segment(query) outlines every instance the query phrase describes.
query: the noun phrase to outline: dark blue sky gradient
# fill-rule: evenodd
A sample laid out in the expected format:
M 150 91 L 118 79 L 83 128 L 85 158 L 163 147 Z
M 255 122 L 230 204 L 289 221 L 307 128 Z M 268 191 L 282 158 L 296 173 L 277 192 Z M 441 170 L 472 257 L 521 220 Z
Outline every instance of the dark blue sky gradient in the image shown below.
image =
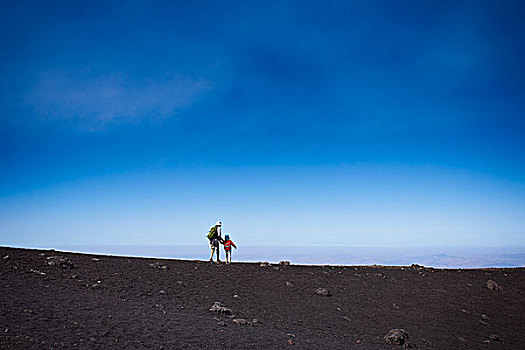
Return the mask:
M 494 236 L 512 231 L 512 244 L 525 242 L 524 220 L 518 215 L 525 206 L 525 40 L 525 5 L 520 1 L 256 1 L 93 1 L 85 3 L 66 1 L 33 2 L 3 1 L 0 13 L 0 164 L 0 216 L 12 223 L 0 229 L 0 238 L 11 244 L 37 244 L 29 232 L 18 242 L 16 221 L 34 208 L 28 198 L 40 197 L 42 206 L 58 197 L 54 189 L 72 186 L 77 196 L 89 193 L 84 180 L 102 187 L 136 174 L 152 193 L 164 193 L 156 178 L 203 175 L 202 182 L 192 182 L 195 197 L 204 196 L 212 177 L 223 190 L 215 194 L 226 199 L 232 192 L 256 202 L 264 190 L 250 186 L 246 178 L 264 172 L 263 185 L 276 189 L 274 200 L 246 212 L 246 218 L 271 208 L 269 221 L 291 228 L 302 225 L 296 218 L 283 218 L 280 204 L 294 183 L 280 181 L 290 174 L 304 174 L 304 186 L 315 188 L 321 179 L 339 171 L 357 173 L 355 187 L 368 188 L 370 172 L 386 178 L 377 181 L 396 193 L 408 190 L 410 209 L 418 206 L 411 196 L 411 186 L 403 187 L 393 180 L 400 172 L 413 181 L 413 189 L 424 183 L 427 198 L 456 187 L 446 181 L 437 189 L 419 177 L 457 180 L 472 177 L 469 197 L 484 182 L 498 209 L 493 211 L 493 227 L 505 221 L 507 232 L 493 231 Z M 308 199 L 308 210 L 298 204 L 295 210 L 333 211 L 339 201 L 335 193 L 325 198 L 320 191 Z M 453 192 L 434 211 L 452 226 L 463 213 L 467 218 L 473 207 L 459 205 L 451 217 L 442 209 L 461 200 Z M 180 227 L 169 221 L 157 228 L 159 244 Z M 211 222 L 226 214 L 217 209 L 194 209 Z M 115 193 L 115 213 L 127 213 L 129 201 Z M 375 244 L 388 233 L 382 228 L 370 229 L 372 239 L 363 243 Z M 424 232 L 425 221 L 416 221 L 406 232 Z M 198 231 L 209 222 L 192 225 L 188 218 L 184 231 Z M 384 203 L 390 192 L 370 196 L 371 202 Z M 392 232 L 404 233 L 405 225 L 392 223 Z M 326 228 L 344 235 L 343 223 Z M 301 239 L 291 229 L 289 243 L 294 245 Z M 388 221 L 389 216 L 379 209 L 376 221 Z M 63 230 L 81 222 L 80 218 L 63 223 Z M 334 178 L 333 187 L 344 186 L 343 176 Z M 120 224 L 109 219 L 107 235 Z M 51 224 L 25 228 L 52 231 Z M 231 209 L 232 217 L 243 217 L 242 209 Z M 497 214 L 516 211 L 516 216 L 504 219 Z M 483 225 L 470 220 L 472 232 Z M 116 232 L 111 243 L 123 243 Z M 138 184 L 130 180 L 126 193 Z M 66 195 L 59 207 L 68 205 Z M 169 213 L 176 223 L 176 210 Z M 351 230 L 359 235 L 359 226 Z

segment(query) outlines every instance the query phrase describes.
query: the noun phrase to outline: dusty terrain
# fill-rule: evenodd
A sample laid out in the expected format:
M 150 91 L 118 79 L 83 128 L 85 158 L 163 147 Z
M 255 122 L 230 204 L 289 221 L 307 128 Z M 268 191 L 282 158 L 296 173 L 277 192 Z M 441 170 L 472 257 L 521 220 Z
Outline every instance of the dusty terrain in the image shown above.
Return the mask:
M 166 260 L 88 255 L 52 251 L 0 248 L 0 349 L 113 349 L 403 349 L 403 345 L 387 344 L 384 337 L 391 329 L 404 329 L 408 334 L 408 348 L 421 349 L 525 349 L 525 269 L 442 270 L 418 267 L 353 266 L 349 267 L 277 265 L 262 266 L 254 263 L 215 264 L 200 261 Z M 217 302 L 232 310 L 233 316 L 209 310 Z M 326 288 L 332 296 L 315 294 L 318 287 Z

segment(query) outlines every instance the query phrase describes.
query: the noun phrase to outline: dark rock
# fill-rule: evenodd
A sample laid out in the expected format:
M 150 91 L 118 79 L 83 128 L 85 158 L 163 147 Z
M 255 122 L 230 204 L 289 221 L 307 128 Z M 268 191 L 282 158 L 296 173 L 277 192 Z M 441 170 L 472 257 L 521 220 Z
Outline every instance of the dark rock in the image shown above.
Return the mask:
M 492 280 L 488 280 L 486 284 L 488 289 L 495 291 L 500 291 L 501 289 L 501 288 L 496 282 Z
M 244 319 L 233 319 L 233 322 L 239 325 L 248 325 L 251 323 Z
M 403 345 L 408 342 L 409 336 L 407 332 L 403 329 L 391 329 L 384 337 L 386 343 L 391 344 Z
M 420 271 L 424 269 L 425 269 L 425 267 L 417 264 L 412 264 L 410 267 L 416 270 Z
M 328 289 L 324 288 L 318 288 L 317 290 L 316 288 L 315 294 L 326 296 L 328 297 L 332 295 L 332 294 Z
M 153 268 L 157 268 L 165 270 L 169 269 L 169 267 L 165 265 L 158 262 L 154 262 L 156 263 L 151 263 L 147 265 Z
M 226 307 L 219 302 L 215 302 L 213 306 L 208 310 L 211 312 L 215 312 L 223 314 L 229 316 L 233 316 L 233 313 L 231 309 Z
M 494 334 L 490 334 L 489 336 L 489 340 L 492 341 L 499 341 L 500 339 L 498 335 Z

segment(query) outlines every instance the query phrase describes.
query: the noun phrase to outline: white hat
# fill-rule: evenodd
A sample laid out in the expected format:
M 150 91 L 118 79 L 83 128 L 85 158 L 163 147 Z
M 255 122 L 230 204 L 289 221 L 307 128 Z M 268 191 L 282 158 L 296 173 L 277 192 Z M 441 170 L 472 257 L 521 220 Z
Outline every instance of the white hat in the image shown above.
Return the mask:
M 216 226 L 219 225 L 217 226 L 222 226 L 222 223 L 219 221 L 217 221 Z

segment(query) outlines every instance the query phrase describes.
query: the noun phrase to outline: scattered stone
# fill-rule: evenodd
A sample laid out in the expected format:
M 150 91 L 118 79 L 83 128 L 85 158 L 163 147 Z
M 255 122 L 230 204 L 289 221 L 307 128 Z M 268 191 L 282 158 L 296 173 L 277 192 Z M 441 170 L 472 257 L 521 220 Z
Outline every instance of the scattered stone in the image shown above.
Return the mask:
M 408 342 L 409 336 L 407 332 L 403 329 L 391 329 L 384 337 L 386 343 L 391 344 L 403 345 Z
M 169 269 L 169 267 L 165 265 L 158 262 L 154 262 L 156 263 L 152 263 L 148 264 L 149 267 L 162 269 L 165 270 Z
M 413 269 L 420 271 L 425 269 L 425 267 L 418 264 L 412 264 L 410 267 Z
M 488 344 L 490 343 L 490 340 L 486 339 L 487 340 L 483 340 L 483 343 Z
M 500 341 L 500 339 L 498 335 L 494 334 L 490 334 L 489 336 L 489 340 L 492 341 Z
M 49 256 L 51 257 L 47 257 L 47 265 L 51 266 L 55 266 L 66 269 L 71 269 L 76 268 L 76 266 L 70 259 L 60 256 Z
M 30 269 L 30 271 L 36 274 L 42 275 L 46 275 L 46 273 L 33 269 Z
M 76 275 L 72 275 L 71 278 L 72 279 L 78 279 L 79 277 L 79 275 L 75 274 Z
M 164 295 L 168 293 L 165 292 L 167 291 L 161 290 L 159 292 L 160 295 Z
M 239 298 L 239 295 L 236 294 L 232 297 L 235 298 Z
M 496 282 L 492 280 L 488 280 L 486 284 L 488 289 L 495 291 L 500 291 L 501 289 L 501 288 Z
M 464 338 L 460 336 L 458 339 L 460 342 L 467 342 L 467 339 Z
M 239 325 L 248 325 L 251 323 L 244 319 L 233 319 L 233 322 Z
M 286 285 L 291 288 L 293 287 L 292 283 L 288 282 L 289 281 L 286 281 Z
M 208 310 L 211 312 L 215 312 L 223 314 L 229 316 L 233 317 L 233 313 L 231 309 L 226 307 L 219 302 L 215 302 L 213 306 Z
M 98 258 L 92 258 L 91 260 L 95 262 L 97 262 L 101 260 Z
M 253 320 L 252 318 L 251 324 L 254 325 L 261 323 L 260 322 L 258 319 L 254 318 Z
M 465 309 L 464 309 L 462 309 L 461 312 L 467 314 L 471 313 L 467 310 Z
M 485 320 L 489 320 L 490 319 L 486 314 L 482 314 L 481 317 L 481 318 Z
M 278 263 L 280 266 L 288 266 L 290 265 L 290 261 L 283 261 L 285 260 L 281 261 Z
M 315 294 L 326 296 L 328 297 L 333 295 L 332 294 L 328 289 L 324 288 L 318 288 L 317 290 L 316 288 Z

